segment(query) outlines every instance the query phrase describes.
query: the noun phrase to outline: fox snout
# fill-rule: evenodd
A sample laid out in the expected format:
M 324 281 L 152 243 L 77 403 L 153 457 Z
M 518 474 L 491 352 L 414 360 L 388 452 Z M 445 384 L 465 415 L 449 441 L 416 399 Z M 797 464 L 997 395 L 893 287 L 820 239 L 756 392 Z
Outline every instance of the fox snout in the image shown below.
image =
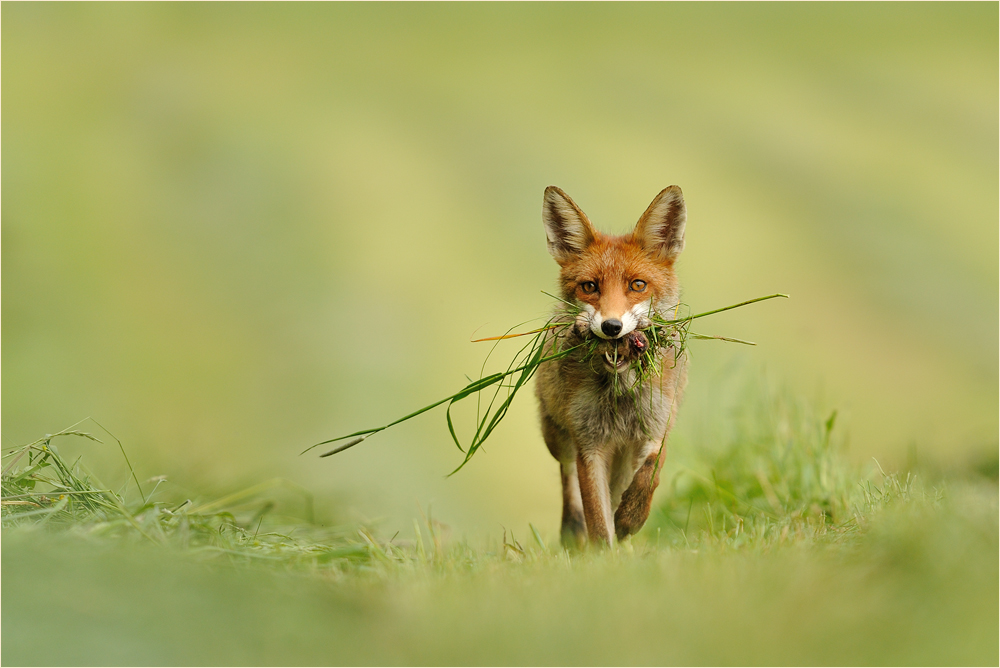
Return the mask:
M 650 301 L 646 300 L 622 311 L 616 311 L 585 304 L 577 322 L 578 328 L 581 334 L 588 332 L 602 339 L 621 339 L 637 329 L 644 329 L 650 326 L 648 315 L 650 308 Z

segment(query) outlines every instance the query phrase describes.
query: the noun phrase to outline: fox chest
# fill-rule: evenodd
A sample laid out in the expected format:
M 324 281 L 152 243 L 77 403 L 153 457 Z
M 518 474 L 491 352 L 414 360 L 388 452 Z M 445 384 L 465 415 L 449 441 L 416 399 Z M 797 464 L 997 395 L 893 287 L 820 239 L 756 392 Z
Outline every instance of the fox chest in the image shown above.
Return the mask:
M 628 384 L 632 379 L 597 373 L 575 364 L 567 364 L 541 378 L 540 393 L 545 410 L 558 424 L 572 434 L 576 446 L 581 450 L 630 450 L 649 442 L 661 440 L 670 414 L 673 392 L 660 389 L 675 379 L 669 374 L 638 385 Z
M 580 384 L 570 390 L 566 416 L 569 427 L 580 449 L 598 448 L 605 449 L 612 445 L 617 449 L 661 438 L 665 427 L 663 397 L 661 393 L 647 386 L 625 393 L 619 394 L 598 382 Z

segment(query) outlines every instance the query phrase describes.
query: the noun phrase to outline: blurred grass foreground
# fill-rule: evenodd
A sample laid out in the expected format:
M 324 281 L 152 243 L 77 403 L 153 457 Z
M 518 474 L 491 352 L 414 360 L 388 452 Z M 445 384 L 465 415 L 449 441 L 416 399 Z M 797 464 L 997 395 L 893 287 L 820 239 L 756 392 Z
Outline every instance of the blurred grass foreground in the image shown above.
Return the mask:
M 2 3 L 2 304 L 2 660 L 5 665 L 296 664 L 998 664 L 998 226 L 998 5 L 994 3 Z M 793 298 L 713 317 L 711 333 L 757 341 L 757 348 L 693 343 L 691 379 L 650 521 L 630 545 L 612 553 L 567 554 L 558 549 L 559 471 L 541 441 L 531 400 L 516 404 L 476 460 L 446 480 L 460 460 L 439 417 L 415 420 L 327 461 L 295 455 L 311 443 L 424 406 L 479 368 L 484 351 L 468 340 L 547 313 L 557 269 L 547 254 L 539 213 L 542 189 L 563 187 L 608 232 L 626 231 L 660 188 L 680 184 L 689 210 L 687 245 L 678 267 L 685 302 L 697 310 L 781 291 Z
M 646 530 L 616 551 L 568 554 L 530 525 L 520 536 L 504 528 L 501 538 L 478 544 L 448 539 L 447 528 L 428 514 L 414 524 L 414 540 L 380 536 L 373 526 L 317 525 L 308 502 L 274 495 L 276 484 L 263 484 L 216 500 L 160 498 L 160 479 L 141 485 L 129 476 L 117 491 L 104 485 L 78 460 L 72 463 L 60 452 L 65 440 L 97 437 L 74 428 L 5 452 L 3 478 L 4 662 L 20 665 L 159 664 L 340 665 L 843 664 L 980 665 L 994 663 L 998 655 L 997 488 L 988 478 L 932 484 L 876 468 L 866 475 L 845 462 L 833 415 L 821 420 L 800 403 L 772 393 L 740 421 L 736 438 L 677 469 Z

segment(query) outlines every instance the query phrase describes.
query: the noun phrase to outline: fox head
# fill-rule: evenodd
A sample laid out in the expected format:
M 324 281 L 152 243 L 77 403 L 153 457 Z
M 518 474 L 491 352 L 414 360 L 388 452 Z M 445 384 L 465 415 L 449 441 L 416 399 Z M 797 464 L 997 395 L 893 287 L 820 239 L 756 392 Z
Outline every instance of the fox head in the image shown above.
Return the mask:
M 549 186 L 544 192 L 543 217 L 549 252 L 561 267 L 560 278 L 562 298 L 582 308 L 576 325 L 603 339 L 618 339 L 638 328 L 648 327 L 647 315 L 654 310 L 664 315 L 678 303 L 679 289 L 673 266 L 684 245 L 686 211 L 681 189 L 674 184 L 660 192 L 641 216 L 631 234 L 622 236 L 605 235 L 595 229 L 584 212 L 559 187 Z

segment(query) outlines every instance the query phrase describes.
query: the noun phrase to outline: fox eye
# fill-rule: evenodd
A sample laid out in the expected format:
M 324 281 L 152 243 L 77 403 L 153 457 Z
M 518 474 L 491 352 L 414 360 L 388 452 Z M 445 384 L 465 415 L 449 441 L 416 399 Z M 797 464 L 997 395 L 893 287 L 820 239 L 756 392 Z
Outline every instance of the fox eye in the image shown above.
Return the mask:
M 585 294 L 594 294 L 597 290 L 597 284 L 592 281 L 588 281 L 581 283 L 580 287 Z
M 638 292 L 644 291 L 647 285 L 645 281 L 638 279 L 631 281 L 630 286 L 631 290 Z

